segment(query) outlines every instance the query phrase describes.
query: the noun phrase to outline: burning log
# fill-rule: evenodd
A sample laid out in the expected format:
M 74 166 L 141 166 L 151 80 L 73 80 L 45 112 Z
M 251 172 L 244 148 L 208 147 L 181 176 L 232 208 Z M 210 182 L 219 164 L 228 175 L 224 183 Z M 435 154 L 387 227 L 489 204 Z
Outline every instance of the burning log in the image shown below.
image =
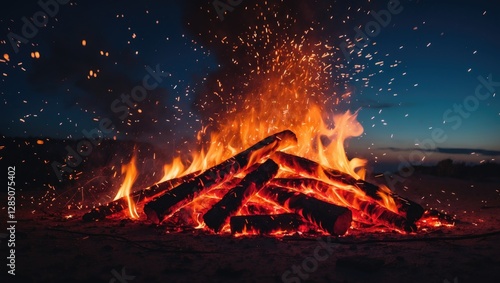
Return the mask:
M 422 206 L 415 202 L 408 199 L 402 197 L 390 191 L 387 195 L 393 199 L 396 206 L 399 214 L 406 218 L 410 222 L 415 222 L 422 217 L 425 210 Z M 374 199 L 378 201 L 382 201 L 382 197 L 380 195 L 385 193 L 380 187 L 363 180 L 356 180 L 356 186 L 365 192 L 369 196 Z
M 372 223 L 379 223 L 387 227 L 400 230 L 407 232 L 413 232 L 417 229 L 414 223 L 391 211 L 377 203 L 372 201 L 360 200 L 355 193 L 347 190 L 339 189 L 329 184 L 316 179 L 302 178 L 291 179 L 283 178 L 275 178 L 269 183 L 272 185 L 289 188 L 295 190 L 300 190 L 302 187 L 312 189 L 325 196 L 331 196 L 334 191 L 338 199 L 337 202 L 347 203 L 349 207 L 369 216 Z
M 241 172 L 259 161 L 263 158 L 277 151 L 296 144 L 297 139 L 294 133 L 286 129 L 285 131 L 272 135 L 262 140 L 244 151 L 225 161 L 205 171 L 196 177 L 174 188 L 163 195 L 145 205 L 144 210 L 149 220 L 155 223 L 160 223 L 165 217 L 169 217 L 177 210 L 194 199 L 198 195 L 216 186 L 220 183 L 230 180 L 233 176 Z
M 273 186 L 269 186 L 260 191 L 259 195 L 264 197 L 298 214 L 308 221 L 332 235 L 341 235 L 345 234 L 351 224 L 352 218 L 352 213 L 348 208 L 335 205 L 306 195 L 301 193 L 291 191 L 285 188 Z
M 375 223 L 379 223 L 387 227 L 400 230 L 407 232 L 416 232 L 417 228 L 414 222 L 412 222 L 397 214 L 376 203 L 372 202 L 364 201 L 360 201 L 358 205 L 360 209 L 359 210 L 369 215 Z
M 204 214 L 203 218 L 206 225 L 215 232 L 219 232 L 230 216 L 234 215 L 247 201 L 249 198 L 263 188 L 267 183 L 272 178 L 277 174 L 279 167 L 276 163 L 269 159 L 255 170 L 246 175 L 238 185 L 227 192 L 222 199 L 218 202 L 209 210 Z
M 303 223 L 302 218 L 298 214 L 292 213 L 283 213 L 285 214 L 267 215 L 255 215 L 233 216 L 230 219 L 230 226 L 232 234 L 248 232 L 259 234 L 268 234 L 279 231 L 286 231 L 284 232 L 294 231 L 298 230 Z
M 356 179 L 350 175 L 334 169 L 326 168 L 314 161 L 301 157 L 281 152 L 277 152 L 270 157 L 277 163 L 284 167 L 288 168 L 289 170 L 296 171 L 301 174 L 304 174 L 311 178 L 319 178 L 322 176 L 326 176 L 333 184 L 346 185 L 351 185 L 363 191 L 366 195 L 379 202 L 383 202 L 383 197 L 380 195 L 385 195 L 393 199 L 398 209 L 398 212 L 410 222 L 414 222 L 422 217 L 424 210 L 422 206 L 412 201 L 399 196 L 393 193 L 389 193 L 385 191 L 380 187 L 360 179 Z
M 179 185 L 196 176 L 200 172 L 196 172 L 177 178 L 172 179 L 152 186 L 145 189 L 134 192 L 129 197 L 133 199 L 135 203 L 139 203 L 145 199 L 154 197 L 167 191 Z M 123 211 L 127 209 L 129 204 L 128 203 L 127 197 L 123 197 L 116 200 L 114 200 L 108 203 L 92 209 L 91 211 L 83 215 L 82 220 L 86 222 L 105 219 L 106 217 Z

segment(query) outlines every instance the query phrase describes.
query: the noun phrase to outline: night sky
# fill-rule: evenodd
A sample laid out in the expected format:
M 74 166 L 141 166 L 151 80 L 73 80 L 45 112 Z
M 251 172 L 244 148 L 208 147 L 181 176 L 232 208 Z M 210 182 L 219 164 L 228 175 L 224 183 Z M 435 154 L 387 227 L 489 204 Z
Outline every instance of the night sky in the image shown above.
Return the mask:
M 331 96 L 351 92 L 350 96 L 331 108 L 337 111 L 358 111 L 358 118 L 365 131 L 362 136 L 349 141 L 348 155 L 368 158 L 370 166 L 380 169 L 396 169 L 401 160 L 424 158 L 430 163 L 446 158 L 468 162 L 494 161 L 500 157 L 500 102 L 496 94 L 500 88 L 500 39 L 497 31 L 500 26 L 500 4 L 496 1 L 418 1 L 400 0 L 397 10 L 385 24 L 354 46 L 348 59 L 342 49 L 346 42 L 354 42 L 357 35 L 356 27 L 366 32 L 375 18 L 369 11 L 379 12 L 388 9 L 388 1 L 271 1 L 244 0 L 220 19 L 211 1 L 62 1 L 48 18 L 34 17 L 47 24 L 32 30 L 26 29 L 24 17 L 32 22 L 34 14 L 43 10 L 36 1 L 12 1 L 1 9 L 0 25 L 2 37 L 0 43 L 1 87 L 0 132 L 3 137 L 83 138 L 82 131 L 95 129 L 103 119 L 110 119 L 116 128 L 105 136 L 110 138 L 146 141 L 161 146 L 174 146 L 185 140 L 193 140 L 202 126 L 217 123 L 222 106 L 207 98 L 207 93 L 213 93 L 219 79 L 234 83 L 234 91 L 246 95 L 237 82 L 243 82 L 244 64 L 234 67 L 233 59 L 249 63 L 244 54 L 233 53 L 213 37 L 236 39 L 240 33 L 247 32 L 259 13 L 289 15 L 293 20 L 283 18 L 281 36 L 297 34 L 310 29 L 310 37 L 332 46 L 335 53 L 331 59 Z M 140 84 L 149 73 L 151 84 L 158 82 L 141 101 L 124 111 L 112 111 L 114 102 Z M 13 45 L 12 33 L 25 37 L 26 41 Z M 152 80 L 151 70 L 155 71 L 159 81 Z

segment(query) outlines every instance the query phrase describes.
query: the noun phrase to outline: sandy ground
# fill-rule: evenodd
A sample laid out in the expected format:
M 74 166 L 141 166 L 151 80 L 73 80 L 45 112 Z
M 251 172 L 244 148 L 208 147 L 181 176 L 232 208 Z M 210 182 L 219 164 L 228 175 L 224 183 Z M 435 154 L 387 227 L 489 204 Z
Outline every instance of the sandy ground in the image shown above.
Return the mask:
M 487 182 L 467 181 L 416 174 L 396 187 L 396 192 L 412 199 L 427 207 L 442 209 L 457 216 L 460 222 L 453 227 L 442 227 L 409 235 L 402 235 L 395 233 L 372 233 L 350 230 L 348 235 L 339 238 L 292 236 L 277 238 L 260 236 L 256 237 L 236 238 L 226 235 L 213 235 L 199 230 L 165 233 L 165 227 L 156 227 L 146 222 L 132 222 L 128 220 L 110 219 L 98 222 L 84 223 L 76 216 L 72 219 L 65 219 L 66 212 L 56 211 L 47 213 L 25 204 L 17 211 L 16 238 L 16 277 L 8 275 L 3 263 L 2 282 L 356 282 L 500 282 L 500 193 L 500 182 Z M 8 255 L 6 238 L 2 238 L 0 252 L 5 262 Z M 5 223 L 6 210 L 3 206 L 1 223 Z M 0 231 L 0 235 L 6 236 L 4 231 Z

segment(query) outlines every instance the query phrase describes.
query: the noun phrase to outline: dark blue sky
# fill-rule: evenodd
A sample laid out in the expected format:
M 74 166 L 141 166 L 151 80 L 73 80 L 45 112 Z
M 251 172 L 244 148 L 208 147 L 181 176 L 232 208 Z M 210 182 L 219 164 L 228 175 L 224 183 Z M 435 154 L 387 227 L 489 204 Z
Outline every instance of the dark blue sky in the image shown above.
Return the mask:
M 187 1 L 182 5 L 169 1 L 116 2 L 112 1 L 72 1 L 60 6 L 54 17 L 48 17 L 47 27 L 41 27 L 27 43 L 21 43 L 17 54 L 8 39 L 10 31 L 22 36 L 23 18 L 42 10 L 36 1 L 10 3 L 1 11 L 0 72 L 1 119 L 0 132 L 3 136 L 20 136 L 82 138 L 82 130 L 92 130 L 104 118 L 112 119 L 117 128 L 109 136 L 150 141 L 156 143 L 174 143 L 191 137 L 206 117 L 192 106 L 201 92 L 206 91 L 205 84 L 224 68 L 224 56 L 204 36 L 209 33 L 244 30 L 244 26 L 237 25 L 239 19 L 246 23 L 253 16 L 247 8 L 260 2 L 247 0 L 238 6 L 220 22 L 210 1 Z M 350 142 L 349 156 L 360 155 L 368 158 L 371 164 L 397 164 L 400 159 L 407 159 L 418 148 L 417 141 L 433 139 L 433 135 L 446 136 L 446 140 L 416 154 L 432 162 L 448 157 L 458 160 L 478 162 L 500 158 L 500 103 L 495 90 L 484 100 L 474 99 L 480 76 L 500 83 L 500 40 L 497 29 L 500 25 L 500 5 L 494 1 L 418 1 L 400 0 L 401 13 L 392 16 L 390 22 L 347 62 L 338 48 L 336 64 L 343 66 L 332 70 L 332 77 L 338 78 L 342 72 L 353 75 L 340 84 L 353 93 L 347 108 L 359 111 L 359 119 L 365 130 L 363 136 Z M 308 1 L 307 9 L 296 9 L 297 29 L 308 29 L 311 19 L 316 19 L 315 28 L 326 19 L 333 18 L 318 35 L 330 39 L 339 46 L 346 38 L 355 39 L 355 26 L 363 29 L 375 18 L 367 12 L 387 9 L 387 1 L 351 1 L 349 5 L 339 1 Z M 113 101 L 140 84 L 147 73 L 145 66 L 157 67 L 166 74 L 159 85 L 122 120 L 111 108 Z M 207 22 L 194 11 L 202 4 L 206 12 Z M 87 78 L 90 70 L 98 72 L 96 78 Z M 32 58 L 32 52 L 39 52 L 40 59 Z M 468 107 L 460 115 L 456 107 Z
M 183 132 L 187 123 L 194 123 L 194 119 L 185 119 L 185 116 L 194 116 L 188 108 L 192 94 L 210 69 L 216 67 L 216 63 L 209 55 L 209 51 L 195 45 L 185 31 L 181 19 L 181 8 L 174 4 L 167 4 L 156 1 L 123 5 L 108 1 L 101 3 L 84 1 L 61 5 L 56 17 L 49 19 L 47 27 L 40 28 L 35 37 L 27 44 L 21 44 L 17 55 L 7 39 L 2 46 L 2 54 L 9 54 L 10 61 L 3 64 L 2 91 L 2 134 L 9 136 L 25 136 L 69 138 L 82 138 L 82 130 L 90 130 L 98 126 L 98 121 L 104 118 L 111 118 L 117 127 L 109 136 L 136 139 L 149 139 L 153 136 L 161 140 L 161 135 Z M 133 110 L 135 117 L 120 119 L 121 113 L 112 112 L 111 105 L 123 93 L 129 93 L 148 74 L 146 67 L 157 68 L 169 76 L 163 77 L 158 87 L 150 92 L 147 99 L 138 104 L 134 110 L 143 110 L 142 115 Z M 22 35 L 23 18 L 42 9 L 34 2 L 30 5 L 18 5 L 10 10 L 9 18 L 1 20 L 5 39 L 10 31 Z M 99 71 L 96 78 L 88 80 L 89 70 Z M 31 58 L 31 53 L 37 51 L 42 55 L 38 60 Z M 178 126 L 178 120 L 182 118 L 182 125 Z M 86 45 L 82 46 L 82 40 L 86 40 Z M 198 129 L 199 125 L 188 125 Z
M 393 26 L 386 27 L 375 40 L 378 45 L 362 53 L 367 54 L 374 50 L 380 52 L 379 60 L 384 60 L 384 67 L 379 68 L 372 63 L 367 64 L 370 71 L 361 73 L 360 80 L 369 73 L 376 73 L 383 69 L 384 74 L 378 74 L 371 79 L 368 87 L 363 87 L 358 83 L 356 98 L 364 103 L 374 101 L 369 108 L 363 108 L 359 113 L 359 118 L 365 129 L 366 135 L 363 139 L 361 149 L 368 142 L 373 142 L 373 156 L 377 156 L 379 160 L 408 159 L 412 151 L 407 149 L 415 149 L 417 141 L 432 139 L 432 132 L 441 128 L 447 139 L 443 142 L 439 141 L 435 143 L 436 148 L 456 149 L 445 153 L 426 151 L 426 160 L 433 161 L 448 157 L 458 160 L 471 161 L 491 160 L 500 155 L 500 101 L 495 95 L 499 88 L 485 100 L 479 100 L 478 105 L 474 105 L 476 88 L 480 83 L 476 77 L 492 75 L 493 81 L 500 82 L 500 73 L 497 66 L 500 61 L 500 39 L 495 31 L 500 23 L 500 12 L 498 3 L 491 1 L 424 1 L 412 4 L 401 0 L 404 10 L 392 19 Z M 493 151 L 471 156 L 472 152 L 480 153 L 480 149 L 489 149 Z M 455 105 L 463 105 L 464 113 L 456 111 Z M 399 63 L 397 67 L 386 68 L 395 62 Z M 401 150 L 388 150 L 396 148 Z

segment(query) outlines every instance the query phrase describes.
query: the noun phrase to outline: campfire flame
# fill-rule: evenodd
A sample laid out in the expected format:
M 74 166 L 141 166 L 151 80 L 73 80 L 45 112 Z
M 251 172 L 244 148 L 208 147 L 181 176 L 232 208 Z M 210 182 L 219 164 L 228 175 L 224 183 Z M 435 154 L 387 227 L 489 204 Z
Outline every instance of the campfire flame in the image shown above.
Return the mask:
M 179 157 L 164 166 L 165 174 L 160 182 L 198 171 L 203 171 L 227 159 L 269 135 L 282 130 L 289 129 L 297 134 L 298 146 L 287 149 L 287 152 L 313 160 L 326 167 L 342 171 L 357 179 L 362 179 L 365 175 L 364 167 L 367 161 L 358 158 L 348 159 L 344 146 L 347 139 L 361 135 L 364 129 L 356 119 L 357 113 L 348 112 L 341 114 L 332 114 L 326 117 L 327 107 L 319 102 L 334 103 L 327 96 L 319 92 L 318 87 L 326 77 L 317 75 L 324 73 L 324 66 L 318 55 L 312 54 L 298 58 L 293 52 L 286 56 L 278 52 L 273 62 L 283 62 L 274 66 L 275 72 L 265 74 L 268 79 L 263 79 L 262 89 L 256 90 L 256 98 L 246 101 L 247 105 L 241 112 L 228 114 L 228 118 L 223 118 L 223 124 L 218 124 L 218 130 L 209 132 L 206 126 L 197 135 L 198 141 L 204 145 L 199 151 L 194 151 L 189 164 Z M 222 185 L 196 199 L 177 213 L 182 220 L 197 228 L 205 228 L 201 215 L 222 198 L 228 189 Z M 254 213 L 286 213 L 288 210 L 256 194 L 246 205 L 241 208 L 237 215 L 244 215 Z M 339 205 L 352 205 L 352 201 L 347 201 L 339 189 L 320 194 L 311 188 L 303 188 L 305 193 Z M 137 173 L 133 159 L 129 164 L 124 166 L 126 177 L 116 198 L 127 195 Z M 344 190 L 352 191 L 361 199 L 365 199 L 364 193 L 351 186 L 342 185 Z M 139 218 L 133 200 L 129 200 L 129 213 L 132 218 Z M 383 204 L 392 210 L 396 210 L 395 205 L 387 198 Z M 285 170 L 280 170 L 278 178 L 290 174 Z M 312 97 L 307 97 L 308 89 L 316 89 Z M 225 225 L 222 231 L 229 232 L 229 225 Z M 327 179 L 323 178 L 327 183 L 331 183 Z M 300 51 L 300 46 L 296 48 Z
M 128 214 L 129 218 L 134 219 L 139 219 L 139 215 L 137 211 L 136 206 L 133 200 L 130 196 L 132 186 L 137 178 L 138 177 L 138 173 L 136 165 L 136 156 L 134 155 L 131 160 L 128 164 L 122 165 L 122 173 L 125 173 L 125 177 L 123 182 L 119 190 L 114 199 L 115 200 L 125 197 L 127 199 L 128 207 Z
M 351 97 L 348 91 L 340 96 L 331 90 L 331 66 L 325 58 L 333 56 L 332 48 L 320 42 L 312 44 L 306 38 L 307 32 L 298 40 L 288 39 L 270 46 L 274 51 L 262 58 L 255 52 L 255 63 L 247 75 L 248 82 L 238 81 L 237 83 L 249 86 L 244 94 L 230 93 L 231 100 L 224 99 L 219 93 L 213 93 L 213 101 L 225 106 L 227 110 L 224 114 L 210 118 L 214 123 L 204 126 L 197 134 L 199 149 L 189 148 L 193 153 L 190 159 L 176 158 L 170 163 L 164 166 L 165 175 L 160 182 L 195 172 L 202 172 L 242 151 L 271 134 L 288 129 L 297 134 L 298 146 L 283 151 L 315 161 L 325 168 L 330 168 L 347 174 L 356 180 L 364 180 L 366 160 L 355 158 L 349 159 L 346 154 L 345 146 L 347 139 L 360 136 L 363 132 L 363 127 L 357 120 L 357 112 L 334 113 L 335 106 L 342 100 Z M 327 190 L 303 186 L 301 193 L 341 206 L 351 207 L 355 209 L 354 220 L 364 223 L 377 224 L 377 217 L 384 212 L 370 211 L 371 218 L 367 220 L 364 212 L 368 209 L 368 202 L 374 202 L 365 193 L 353 184 L 343 184 L 331 182 L 321 170 L 317 174 L 317 179 L 329 185 Z M 178 221 L 203 230 L 206 226 L 201 216 L 225 195 L 230 188 L 224 183 L 198 197 L 177 211 L 169 221 Z M 236 215 L 289 213 L 288 205 L 281 206 L 257 193 L 249 199 L 245 205 L 241 207 Z M 129 164 L 123 166 L 125 179 L 115 199 L 129 195 L 132 184 L 137 176 L 134 157 Z M 399 212 L 388 187 L 382 186 L 377 203 L 387 210 L 397 214 Z M 139 215 L 133 200 L 128 198 L 129 217 L 137 219 Z M 281 167 L 276 178 L 287 178 L 291 173 Z M 220 93 L 231 92 L 232 86 L 219 83 Z M 233 47 L 235 51 L 245 44 L 252 50 L 252 43 L 238 41 Z M 220 231 L 225 232 L 231 231 L 227 223 Z M 246 229 L 241 234 L 256 233 L 250 229 Z M 281 235 L 280 231 L 274 231 L 274 235 Z M 302 227 L 300 233 L 310 228 Z M 227 44 L 232 44 L 225 39 Z

